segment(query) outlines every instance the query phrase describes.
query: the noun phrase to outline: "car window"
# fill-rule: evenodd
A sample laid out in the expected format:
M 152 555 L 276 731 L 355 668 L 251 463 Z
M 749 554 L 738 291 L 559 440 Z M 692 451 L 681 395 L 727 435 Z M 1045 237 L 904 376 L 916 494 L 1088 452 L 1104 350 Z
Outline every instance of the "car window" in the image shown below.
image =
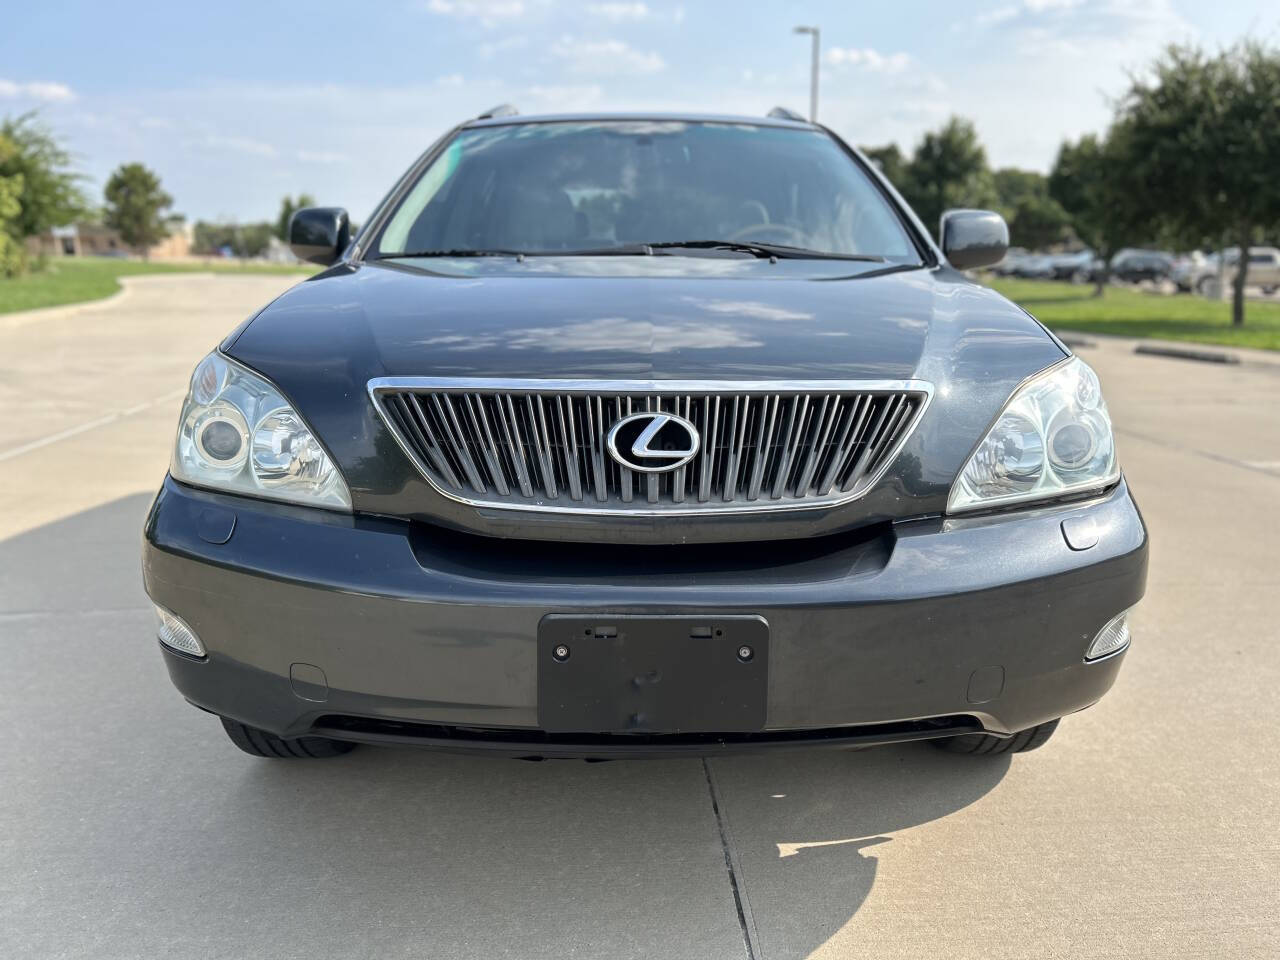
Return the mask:
M 597 122 L 539 122 L 462 130 L 408 191 L 376 241 L 372 252 L 382 256 L 424 251 L 467 250 L 512 250 L 534 253 L 568 252 L 628 244 L 691 241 L 735 241 L 783 244 L 831 253 L 876 255 L 897 262 L 919 263 L 919 254 L 893 208 L 864 171 L 831 137 L 821 131 L 726 123 L 658 121 L 605 121 Z

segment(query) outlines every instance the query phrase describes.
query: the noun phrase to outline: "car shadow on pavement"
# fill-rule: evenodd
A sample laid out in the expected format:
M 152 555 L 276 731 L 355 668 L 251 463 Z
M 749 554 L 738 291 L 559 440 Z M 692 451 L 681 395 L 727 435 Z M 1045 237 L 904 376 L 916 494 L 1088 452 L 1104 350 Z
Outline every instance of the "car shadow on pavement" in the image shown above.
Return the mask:
M 242 755 L 224 736 L 216 719 L 185 704 L 166 679 L 138 566 L 139 533 L 150 496 L 130 496 L 0 541 L 0 646 L 7 672 L 0 712 L 12 749 L 0 757 L 0 782 L 18 786 L 0 793 L 0 828 L 14 840 L 0 868 L 0 885 L 15 894 L 0 910 L 0 946 L 12 939 L 7 955 L 132 956 L 483 957 L 742 958 L 745 932 L 767 957 L 805 957 L 848 922 L 871 890 L 888 835 L 958 811 L 995 787 L 1009 761 L 948 756 L 923 745 L 717 759 L 538 763 L 370 746 L 327 761 L 268 761 Z
M 1009 756 L 974 757 L 944 753 L 927 744 L 917 743 L 848 752 L 824 751 L 713 760 L 710 766 L 748 901 L 747 908 L 760 955 L 771 959 L 807 957 L 852 919 L 872 890 L 880 857 L 893 855 L 894 834 L 949 816 L 981 798 L 995 787 L 1010 769 Z

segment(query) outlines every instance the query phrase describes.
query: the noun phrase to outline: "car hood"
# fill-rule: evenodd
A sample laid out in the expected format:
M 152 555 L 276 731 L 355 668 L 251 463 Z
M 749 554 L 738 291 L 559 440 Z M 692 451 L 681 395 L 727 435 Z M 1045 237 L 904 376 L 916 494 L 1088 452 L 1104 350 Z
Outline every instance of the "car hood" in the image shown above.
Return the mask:
M 934 508 L 975 442 L 1020 380 L 1063 358 L 1063 349 L 1026 312 L 948 268 L 895 268 L 864 262 L 667 257 L 602 257 L 399 261 L 334 268 L 287 291 L 222 346 L 226 352 L 275 381 L 327 444 L 345 473 L 357 506 L 400 515 L 441 517 L 422 496 L 410 464 L 395 450 L 366 393 L 370 379 L 396 376 L 691 380 L 927 380 L 935 386 L 935 402 L 898 460 L 914 459 L 912 495 Z

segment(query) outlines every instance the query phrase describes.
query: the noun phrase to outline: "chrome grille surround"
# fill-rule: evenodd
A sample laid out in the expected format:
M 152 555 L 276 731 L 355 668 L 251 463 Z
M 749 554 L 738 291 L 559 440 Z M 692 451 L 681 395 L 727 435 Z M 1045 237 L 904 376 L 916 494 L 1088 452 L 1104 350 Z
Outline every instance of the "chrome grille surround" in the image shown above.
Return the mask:
M 879 481 L 921 419 L 933 396 L 932 384 L 917 380 L 786 381 L 509 379 L 505 378 L 388 377 L 371 379 L 368 388 L 374 407 L 394 438 L 425 479 L 443 496 L 472 506 L 570 514 L 686 515 L 826 508 L 858 499 Z M 692 421 L 703 435 L 699 451 L 689 464 L 666 474 L 641 474 L 618 463 L 607 452 L 606 437 L 617 419 L 642 411 L 669 411 Z

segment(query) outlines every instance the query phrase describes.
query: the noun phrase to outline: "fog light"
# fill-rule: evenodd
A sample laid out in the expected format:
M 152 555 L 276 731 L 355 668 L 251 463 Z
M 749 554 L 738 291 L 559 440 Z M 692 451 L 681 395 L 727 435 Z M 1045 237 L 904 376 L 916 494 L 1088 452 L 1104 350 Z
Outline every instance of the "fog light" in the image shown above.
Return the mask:
M 1127 619 L 1129 611 L 1126 610 L 1115 617 L 1102 628 L 1091 643 L 1085 655 L 1085 661 L 1095 661 L 1122 651 L 1130 644 L 1131 634 Z
M 157 635 L 160 641 L 171 648 L 187 655 L 203 658 L 206 654 L 204 646 L 194 632 L 180 617 L 158 606 L 155 607 L 159 622 Z

